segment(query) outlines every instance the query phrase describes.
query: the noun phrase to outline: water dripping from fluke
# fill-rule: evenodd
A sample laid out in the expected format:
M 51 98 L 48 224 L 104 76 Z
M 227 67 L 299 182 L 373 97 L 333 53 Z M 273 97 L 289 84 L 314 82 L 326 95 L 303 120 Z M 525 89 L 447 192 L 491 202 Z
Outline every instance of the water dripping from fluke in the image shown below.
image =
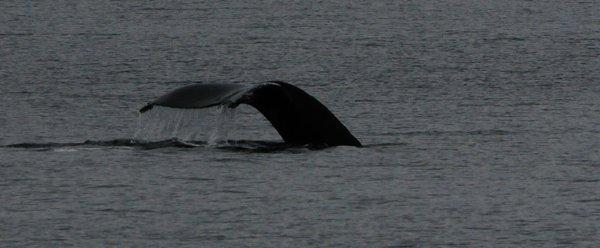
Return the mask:
M 147 149 L 153 149 L 168 146 L 187 147 L 185 148 L 204 147 L 215 148 L 228 150 L 273 151 L 280 150 L 292 147 L 305 147 L 301 146 L 288 144 L 282 141 L 272 141 L 238 140 L 231 139 L 236 133 L 238 127 L 235 122 L 236 113 L 236 109 L 228 107 L 224 105 L 219 105 L 211 108 L 201 109 L 180 109 L 156 106 L 151 110 L 139 115 L 136 130 L 132 139 L 136 144 L 144 144 L 143 147 Z
M 143 114 L 138 115 L 137 127 L 132 140 L 150 141 L 171 140 L 177 140 L 183 142 L 188 142 L 196 140 L 207 140 L 207 144 L 211 146 L 217 146 L 223 143 L 227 143 L 229 139 L 229 135 L 234 132 L 236 127 L 234 122 L 235 110 L 224 106 L 217 106 L 219 107 L 204 109 L 179 109 L 163 107 L 157 107 Z
M 228 139 L 230 134 L 235 130 L 235 125 L 234 121 L 235 115 L 235 109 L 231 108 L 222 105 L 218 107 L 219 114 L 217 116 L 215 126 L 211 132 L 210 137 L 207 142 L 209 146 L 219 146 L 220 144 L 229 145 Z

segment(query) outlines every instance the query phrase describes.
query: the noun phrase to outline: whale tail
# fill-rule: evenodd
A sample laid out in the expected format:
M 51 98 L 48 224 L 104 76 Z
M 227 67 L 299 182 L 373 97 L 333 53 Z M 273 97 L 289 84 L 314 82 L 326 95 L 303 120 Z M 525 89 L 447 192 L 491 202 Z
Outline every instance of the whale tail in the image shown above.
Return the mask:
M 307 144 L 319 146 L 330 146 L 345 145 L 361 147 L 361 144 L 335 116 L 321 103 L 315 98 L 299 88 L 288 83 L 280 81 L 270 81 L 251 86 L 231 83 L 227 84 L 195 84 L 182 87 L 168 93 L 149 103 L 140 109 L 141 113 L 148 111 L 155 105 L 176 108 L 204 108 L 219 105 L 225 105 L 234 108 L 243 103 L 253 107 L 263 114 L 281 136 L 285 142 L 293 144 Z

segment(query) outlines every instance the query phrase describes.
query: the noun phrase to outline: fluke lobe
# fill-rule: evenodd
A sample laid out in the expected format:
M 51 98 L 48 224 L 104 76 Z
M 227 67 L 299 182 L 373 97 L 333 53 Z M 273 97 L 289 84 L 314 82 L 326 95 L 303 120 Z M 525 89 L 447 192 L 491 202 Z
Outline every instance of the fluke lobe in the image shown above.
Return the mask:
M 140 109 L 142 113 L 152 109 L 154 105 L 175 108 L 197 109 L 220 105 L 225 105 L 231 108 L 235 108 L 240 104 L 247 104 L 255 108 L 262 113 L 278 132 L 285 142 L 296 145 L 303 145 L 307 144 L 318 147 L 343 145 L 360 147 L 362 145 L 335 116 L 321 103 L 315 98 L 299 88 L 288 83 L 277 81 L 271 81 L 250 85 L 234 83 L 199 83 L 181 87 L 163 95 Z

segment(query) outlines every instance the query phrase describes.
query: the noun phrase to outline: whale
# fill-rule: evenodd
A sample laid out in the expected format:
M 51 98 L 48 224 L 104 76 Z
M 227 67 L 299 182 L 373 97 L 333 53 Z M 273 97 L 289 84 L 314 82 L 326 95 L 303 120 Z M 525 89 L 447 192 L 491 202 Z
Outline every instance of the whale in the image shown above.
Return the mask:
M 314 97 L 292 84 L 281 81 L 269 81 L 252 84 L 236 83 L 197 83 L 181 87 L 173 90 L 144 105 L 138 112 L 143 113 L 150 110 L 155 106 L 160 106 L 172 108 L 193 109 L 199 109 L 222 105 L 231 108 L 235 108 L 241 104 L 247 104 L 258 110 L 271 124 L 285 142 L 294 145 L 308 145 L 314 147 L 349 146 L 362 147 L 360 141 L 354 136 L 350 132 L 331 111 Z

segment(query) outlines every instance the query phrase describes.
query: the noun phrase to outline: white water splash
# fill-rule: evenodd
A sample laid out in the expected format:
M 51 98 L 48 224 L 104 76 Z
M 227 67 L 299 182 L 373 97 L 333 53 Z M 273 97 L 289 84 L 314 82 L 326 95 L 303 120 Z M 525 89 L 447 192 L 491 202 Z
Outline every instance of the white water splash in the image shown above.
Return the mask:
M 189 141 L 208 140 L 208 144 L 213 146 L 228 140 L 230 136 L 235 130 L 234 115 L 235 117 L 235 110 L 224 106 L 220 106 L 216 108 L 198 109 L 178 109 L 156 106 L 151 110 L 139 116 L 137 126 L 133 139 L 149 141 L 157 141 L 169 139 L 176 139 L 184 141 Z

